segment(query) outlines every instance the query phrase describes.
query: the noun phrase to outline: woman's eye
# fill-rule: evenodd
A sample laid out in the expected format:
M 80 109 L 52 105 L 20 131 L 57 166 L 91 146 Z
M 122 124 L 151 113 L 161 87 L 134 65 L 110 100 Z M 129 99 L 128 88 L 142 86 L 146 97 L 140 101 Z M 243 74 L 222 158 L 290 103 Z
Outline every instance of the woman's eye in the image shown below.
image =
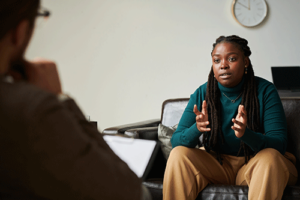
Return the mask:
M 230 59 L 229 57 L 229 61 L 231 61 L 231 62 L 236 60 L 236 59 L 231 57 Z
M 219 63 L 219 59 L 214 59 L 215 64 L 216 63 Z

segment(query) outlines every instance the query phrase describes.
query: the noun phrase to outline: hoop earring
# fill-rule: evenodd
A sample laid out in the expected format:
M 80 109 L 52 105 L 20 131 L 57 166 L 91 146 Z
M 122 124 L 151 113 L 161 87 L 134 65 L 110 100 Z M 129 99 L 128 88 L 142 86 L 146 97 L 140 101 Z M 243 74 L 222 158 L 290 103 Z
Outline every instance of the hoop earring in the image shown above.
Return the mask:
M 248 68 L 246 64 L 245 67 L 245 74 L 247 74 Z

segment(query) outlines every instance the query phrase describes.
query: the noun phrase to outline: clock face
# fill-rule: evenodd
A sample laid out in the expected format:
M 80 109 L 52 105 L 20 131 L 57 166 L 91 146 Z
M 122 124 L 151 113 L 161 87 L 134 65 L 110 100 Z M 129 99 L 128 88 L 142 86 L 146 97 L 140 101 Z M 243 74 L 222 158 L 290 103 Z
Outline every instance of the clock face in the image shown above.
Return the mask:
M 232 6 L 232 11 L 235 18 L 241 25 L 248 27 L 252 27 L 257 25 L 261 23 L 265 18 L 267 14 L 267 5 L 265 1 L 266 0 L 234 0 Z

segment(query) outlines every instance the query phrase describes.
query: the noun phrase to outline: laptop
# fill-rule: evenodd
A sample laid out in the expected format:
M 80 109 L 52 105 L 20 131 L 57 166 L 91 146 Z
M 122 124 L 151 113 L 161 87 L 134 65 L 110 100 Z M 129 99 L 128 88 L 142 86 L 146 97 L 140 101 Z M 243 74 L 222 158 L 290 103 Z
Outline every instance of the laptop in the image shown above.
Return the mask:
M 300 97 L 300 66 L 284 66 L 286 67 L 280 66 L 273 66 L 275 67 L 271 67 L 273 82 L 278 91 L 280 97 Z
M 102 136 L 109 146 L 119 158 L 123 160 L 136 175 L 144 181 L 146 178 L 154 162 L 156 156 L 160 147 L 157 141 L 151 140 L 136 139 L 109 135 Z

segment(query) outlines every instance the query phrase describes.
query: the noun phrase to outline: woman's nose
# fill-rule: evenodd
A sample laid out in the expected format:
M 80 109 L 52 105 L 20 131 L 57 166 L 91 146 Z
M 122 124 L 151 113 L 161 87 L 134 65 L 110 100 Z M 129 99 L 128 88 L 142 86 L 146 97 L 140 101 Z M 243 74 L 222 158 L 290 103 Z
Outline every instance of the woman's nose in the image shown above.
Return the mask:
M 228 69 L 229 67 L 228 63 L 224 60 L 222 60 L 221 63 L 221 69 Z

